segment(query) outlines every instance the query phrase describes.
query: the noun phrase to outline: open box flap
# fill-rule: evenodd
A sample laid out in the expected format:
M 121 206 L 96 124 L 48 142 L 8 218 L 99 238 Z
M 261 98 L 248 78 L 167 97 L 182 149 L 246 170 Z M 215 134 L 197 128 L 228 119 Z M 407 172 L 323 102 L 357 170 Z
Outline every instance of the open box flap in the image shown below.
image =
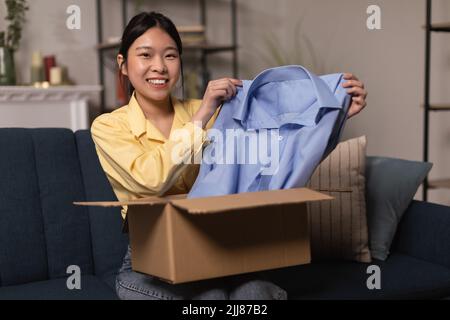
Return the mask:
M 174 195 L 170 195 L 162 197 L 156 196 L 152 196 L 135 199 L 131 200 L 123 201 L 91 201 L 77 202 L 73 202 L 73 204 L 83 206 L 91 206 L 114 207 L 119 207 L 125 205 L 131 206 L 134 205 L 148 205 L 165 204 L 169 202 L 174 199 L 182 199 L 186 198 L 187 194 L 178 194 Z
M 185 199 L 173 199 L 169 202 L 176 207 L 185 210 L 191 214 L 203 214 L 216 213 L 239 209 L 243 209 L 270 206 L 285 204 L 290 204 L 314 201 L 332 200 L 334 198 L 325 194 L 306 188 L 293 188 L 295 189 L 272 190 L 268 191 L 248 192 L 228 195 Z
M 106 201 L 84 202 L 74 202 L 72 203 L 76 205 L 87 206 L 92 206 L 113 207 L 117 207 L 125 205 L 131 206 L 132 205 L 148 205 L 165 204 L 169 202 L 171 198 L 163 197 L 152 196 L 150 197 L 146 197 L 132 200 L 122 201 Z M 177 198 L 176 196 L 175 199 Z

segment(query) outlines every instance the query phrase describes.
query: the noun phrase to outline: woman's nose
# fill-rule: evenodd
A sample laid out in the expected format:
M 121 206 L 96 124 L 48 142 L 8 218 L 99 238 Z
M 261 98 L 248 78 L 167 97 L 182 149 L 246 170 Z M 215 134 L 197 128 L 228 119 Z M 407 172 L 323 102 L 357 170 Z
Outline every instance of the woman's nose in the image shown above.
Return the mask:
M 155 58 L 152 63 L 151 66 L 151 70 L 154 72 L 163 73 L 167 72 L 167 69 L 163 60 L 164 59 L 159 58 Z

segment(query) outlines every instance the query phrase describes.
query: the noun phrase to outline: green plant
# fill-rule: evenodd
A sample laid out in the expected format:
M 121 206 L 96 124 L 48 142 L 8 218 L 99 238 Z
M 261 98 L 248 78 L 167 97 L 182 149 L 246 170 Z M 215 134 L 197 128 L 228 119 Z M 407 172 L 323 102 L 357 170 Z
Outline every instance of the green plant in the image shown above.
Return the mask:
M 6 32 L 0 32 L 0 41 L 5 47 L 9 48 L 13 51 L 16 51 L 19 47 L 23 26 L 25 22 L 25 13 L 29 8 L 26 0 L 5 0 L 7 11 L 7 15 L 5 19 L 8 23 Z

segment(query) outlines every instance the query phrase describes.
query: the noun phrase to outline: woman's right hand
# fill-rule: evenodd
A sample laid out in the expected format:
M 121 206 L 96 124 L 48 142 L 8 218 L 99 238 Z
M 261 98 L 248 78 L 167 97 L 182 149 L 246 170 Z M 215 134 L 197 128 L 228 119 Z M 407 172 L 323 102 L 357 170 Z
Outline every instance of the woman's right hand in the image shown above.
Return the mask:
M 228 78 L 221 78 L 223 79 L 214 80 L 209 82 L 202 100 L 202 103 L 197 113 L 193 116 L 192 121 L 202 121 L 202 126 L 203 128 L 215 112 L 218 107 L 224 102 L 235 96 L 237 92 L 237 86 L 242 86 L 242 81 L 238 79 Z

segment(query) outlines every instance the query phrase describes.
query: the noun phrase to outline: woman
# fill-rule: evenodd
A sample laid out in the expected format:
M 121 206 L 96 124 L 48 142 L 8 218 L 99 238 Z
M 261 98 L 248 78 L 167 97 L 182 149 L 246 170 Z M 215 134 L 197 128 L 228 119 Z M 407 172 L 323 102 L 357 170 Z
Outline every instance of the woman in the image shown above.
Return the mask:
M 209 82 L 202 100 L 178 100 L 170 93 L 182 79 L 182 44 L 178 33 L 172 21 L 160 13 L 151 12 L 138 14 L 129 23 L 124 31 L 117 61 L 121 72 L 130 82 L 132 95 L 128 104 L 110 113 L 100 115 L 93 123 L 91 130 L 100 162 L 119 200 L 129 200 L 152 195 L 188 193 L 194 182 L 199 170 L 199 165 L 173 161 L 174 151 L 181 155 L 195 156 L 206 141 L 206 130 L 212 126 L 218 113 L 218 107 L 225 101 L 235 96 L 238 86 L 243 86 L 240 79 L 225 78 Z M 215 279 L 175 285 L 166 283 L 153 277 L 132 271 L 130 258 L 131 252 L 129 248 L 116 281 L 117 294 L 122 299 L 286 299 L 287 295 L 285 291 L 269 281 L 259 278 L 255 274 Z M 362 84 L 358 79 L 350 74 L 346 74 L 348 92 L 353 94 L 353 101 L 348 115 L 352 116 L 364 108 L 366 93 Z M 180 141 L 174 142 L 175 131 L 181 129 L 191 137 L 180 145 Z M 125 218 L 127 208 L 125 205 L 121 212 Z

